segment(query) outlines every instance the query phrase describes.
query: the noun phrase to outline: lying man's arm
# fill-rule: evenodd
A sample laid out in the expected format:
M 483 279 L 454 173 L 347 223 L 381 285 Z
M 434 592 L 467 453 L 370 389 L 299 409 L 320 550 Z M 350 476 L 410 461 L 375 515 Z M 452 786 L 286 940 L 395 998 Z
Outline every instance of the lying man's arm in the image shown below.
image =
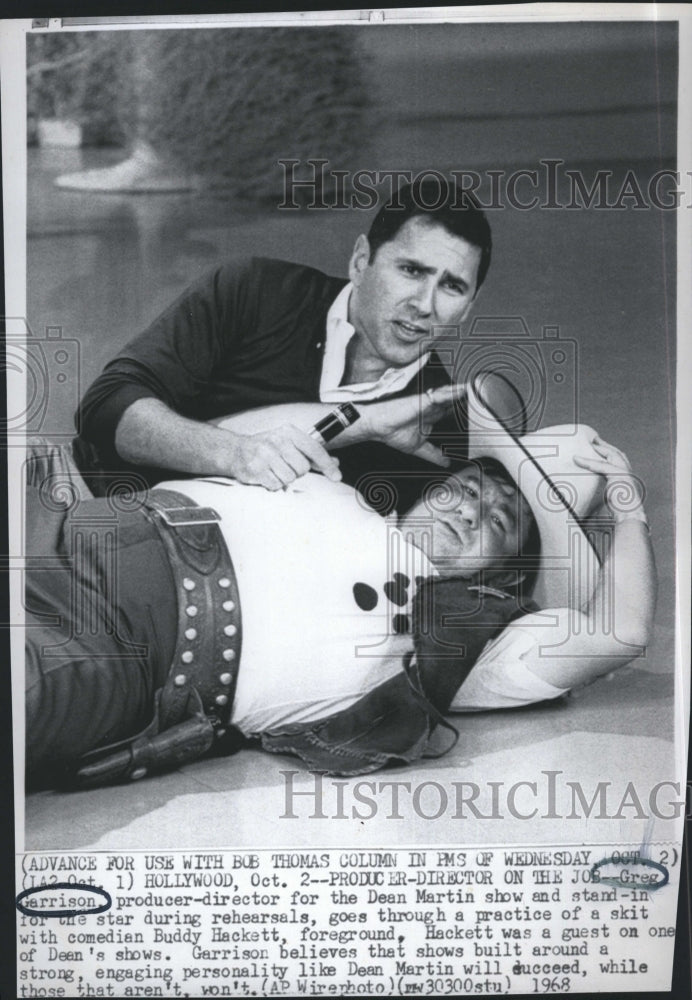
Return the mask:
M 643 506 L 625 511 L 618 510 L 612 487 L 628 479 L 641 501 L 640 485 L 623 453 L 604 442 L 594 444 L 602 459 L 577 459 L 581 466 L 607 478 L 606 501 L 614 522 L 610 548 L 602 566 L 592 595 L 582 608 L 550 608 L 515 620 L 482 654 L 469 677 L 453 699 L 452 710 L 461 711 L 513 707 L 559 696 L 574 687 L 586 684 L 642 655 L 650 641 L 656 600 L 656 581 L 654 560 Z
M 610 549 L 602 566 L 594 592 L 581 611 L 572 614 L 564 609 L 560 613 L 562 631 L 566 633 L 564 642 L 552 657 L 544 648 L 542 656 L 527 658 L 526 665 L 543 680 L 563 688 L 586 683 L 625 664 L 640 654 L 650 641 L 656 600 L 656 574 L 647 520 L 643 507 L 639 480 L 632 473 L 628 458 L 615 447 L 597 439 L 594 446 L 602 458 L 575 458 L 578 465 L 607 477 L 606 503 L 615 523 Z M 619 510 L 616 498 L 618 486 L 622 488 L 625 479 L 640 502 L 636 509 Z

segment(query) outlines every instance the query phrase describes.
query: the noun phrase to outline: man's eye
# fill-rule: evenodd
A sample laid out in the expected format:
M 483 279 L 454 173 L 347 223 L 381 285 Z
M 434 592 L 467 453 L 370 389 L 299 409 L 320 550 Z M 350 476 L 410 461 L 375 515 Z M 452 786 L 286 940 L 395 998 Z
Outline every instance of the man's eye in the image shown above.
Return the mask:
M 505 525 L 501 518 L 496 515 L 493 515 L 492 518 L 493 523 L 499 527 L 504 533 L 505 530 Z
M 412 275 L 417 275 L 420 273 L 420 269 L 418 266 L 410 264 L 401 265 L 401 269 L 405 272 Z
M 463 295 L 465 291 L 465 289 L 457 283 L 448 281 L 449 282 L 445 282 L 446 288 L 456 294 Z
M 463 485 L 463 490 L 467 495 L 473 499 L 477 498 L 478 495 L 476 491 L 473 487 L 467 485 Z

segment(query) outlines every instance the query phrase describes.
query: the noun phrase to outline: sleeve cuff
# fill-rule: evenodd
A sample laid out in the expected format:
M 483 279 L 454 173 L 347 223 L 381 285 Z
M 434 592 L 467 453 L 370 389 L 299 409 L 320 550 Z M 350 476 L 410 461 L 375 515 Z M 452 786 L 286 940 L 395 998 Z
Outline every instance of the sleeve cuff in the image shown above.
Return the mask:
M 143 385 L 134 383 L 127 383 L 108 395 L 99 407 L 96 419 L 92 418 L 84 436 L 93 443 L 111 451 L 115 451 L 115 435 L 117 427 L 125 411 L 137 400 L 143 398 L 158 398 L 154 392 Z

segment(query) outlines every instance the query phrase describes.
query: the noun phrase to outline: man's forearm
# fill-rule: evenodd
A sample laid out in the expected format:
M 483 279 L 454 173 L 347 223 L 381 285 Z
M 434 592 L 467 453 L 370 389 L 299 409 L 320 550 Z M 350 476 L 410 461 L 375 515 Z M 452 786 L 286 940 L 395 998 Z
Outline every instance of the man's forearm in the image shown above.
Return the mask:
M 260 485 L 271 490 L 280 489 L 312 469 L 334 480 L 341 479 L 338 463 L 321 444 L 295 425 L 289 424 L 278 425 L 275 418 L 270 430 L 258 430 L 256 421 L 247 429 L 226 428 L 207 423 L 199 423 L 180 416 L 155 398 L 137 399 L 125 412 L 116 430 L 116 448 L 120 456 L 132 464 L 147 465 L 184 473 L 226 476 L 247 484 Z
M 330 451 L 366 441 L 378 442 L 439 465 L 448 465 L 449 461 L 437 447 L 427 440 L 426 429 L 451 411 L 462 390 L 458 387 L 450 385 L 422 394 L 365 402 L 357 401 L 355 405 L 361 417 L 329 443 Z M 252 410 L 220 419 L 216 423 L 241 435 L 270 430 L 281 424 L 290 424 L 306 433 L 334 408 L 334 404 L 310 402 L 284 404 Z
M 201 423 L 182 417 L 155 397 L 136 399 L 125 411 L 116 429 L 115 448 L 121 458 L 134 465 L 146 465 L 200 475 L 209 474 L 227 475 L 247 483 L 258 483 L 272 489 L 284 485 L 312 468 L 332 478 L 339 478 L 337 463 L 322 445 L 309 436 L 310 429 L 334 408 L 331 404 L 313 402 L 285 404 L 246 411 L 211 423 Z M 432 423 L 451 409 L 458 390 L 449 385 L 426 394 L 358 404 L 359 419 L 328 443 L 331 450 L 365 441 L 377 441 L 439 465 L 447 465 L 450 461 L 423 435 L 425 421 Z
M 334 411 L 336 404 L 317 402 L 300 402 L 273 405 L 269 407 L 261 407 L 214 419 L 210 423 L 235 433 L 245 435 L 270 431 L 283 424 L 290 424 L 307 433 L 321 420 Z M 361 417 L 326 445 L 330 450 L 371 439 L 369 427 L 363 415 L 367 413 L 367 404 L 359 403 L 356 407 Z
M 534 649 L 522 657 L 524 665 L 540 678 L 557 688 L 567 689 L 587 683 L 626 664 L 650 642 L 655 606 L 656 582 L 654 561 L 646 524 L 627 518 L 616 525 L 610 550 L 601 568 L 594 592 L 581 611 L 561 609 L 556 627 L 543 629 Z
M 185 418 L 178 414 L 156 398 L 144 398 L 137 400 L 127 408 L 118 425 L 115 437 L 116 450 L 121 458 L 134 465 L 145 465 L 197 474 L 218 474 L 222 471 L 221 457 L 236 435 L 230 431 L 221 430 L 214 426 Z
M 613 641 L 636 646 L 645 646 L 649 642 L 656 600 L 656 578 L 653 554 L 647 524 L 642 518 L 626 517 L 615 525 L 610 551 L 603 565 L 595 592 L 584 610 L 589 620 L 597 627 L 603 628 L 603 623 L 610 623 Z

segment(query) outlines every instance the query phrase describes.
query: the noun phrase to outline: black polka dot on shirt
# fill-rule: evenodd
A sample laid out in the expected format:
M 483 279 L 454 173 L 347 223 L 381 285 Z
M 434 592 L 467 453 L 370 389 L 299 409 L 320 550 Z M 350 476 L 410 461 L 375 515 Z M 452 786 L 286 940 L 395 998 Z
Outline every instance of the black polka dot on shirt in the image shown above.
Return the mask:
M 353 587 L 353 593 L 355 601 L 359 608 L 365 611 L 371 611 L 377 606 L 379 598 L 375 589 L 369 585 L 358 581 Z
M 411 631 L 409 615 L 398 614 L 393 617 L 392 626 L 394 634 L 405 634 Z
M 408 576 L 398 572 L 393 574 L 392 581 L 387 581 L 383 587 L 385 594 L 390 601 L 400 607 L 404 606 L 407 602 L 408 598 L 408 588 L 410 584 L 410 580 Z

